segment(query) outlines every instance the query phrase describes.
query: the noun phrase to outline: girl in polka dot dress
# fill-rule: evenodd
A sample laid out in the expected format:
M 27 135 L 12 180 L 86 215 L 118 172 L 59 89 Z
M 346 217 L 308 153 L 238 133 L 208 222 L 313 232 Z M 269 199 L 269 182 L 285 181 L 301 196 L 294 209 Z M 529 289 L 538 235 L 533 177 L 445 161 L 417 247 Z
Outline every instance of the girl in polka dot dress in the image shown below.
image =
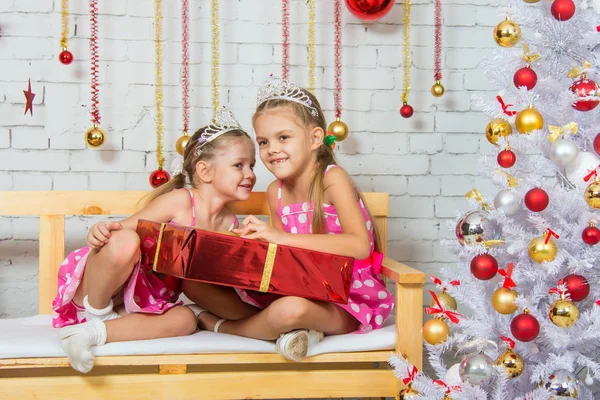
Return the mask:
M 238 320 L 222 320 L 209 313 L 199 314 L 200 324 L 207 329 L 254 338 L 276 340 L 276 350 L 289 359 L 298 361 L 306 356 L 309 346 L 321 340 L 326 335 L 367 332 L 382 327 L 393 306 L 393 298 L 379 276 L 382 256 L 377 250 L 380 246 L 377 233 L 360 193 L 345 170 L 337 166 L 332 148 L 326 139 L 326 123 L 318 101 L 312 94 L 284 80 L 271 77 L 259 91 L 258 107 L 253 119 L 261 160 L 277 179 L 266 189 L 271 211 L 272 227 L 253 216 L 248 216 L 243 223 L 243 228 L 236 231 L 244 237 L 264 240 L 273 243 L 353 257 L 355 262 L 348 304 L 339 304 L 319 302 L 297 297 L 237 290 L 241 300 L 264 310 L 254 315 Z

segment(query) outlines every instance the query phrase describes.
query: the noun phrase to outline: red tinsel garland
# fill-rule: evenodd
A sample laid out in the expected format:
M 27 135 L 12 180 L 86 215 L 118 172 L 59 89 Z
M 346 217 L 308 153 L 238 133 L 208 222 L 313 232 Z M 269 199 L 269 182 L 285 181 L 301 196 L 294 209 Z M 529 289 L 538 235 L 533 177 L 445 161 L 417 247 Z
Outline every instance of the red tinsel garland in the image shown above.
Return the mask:
M 286 80 L 288 79 L 289 65 L 289 7 L 288 0 L 282 0 L 282 24 L 283 28 L 282 35 L 282 45 L 283 49 L 282 62 L 282 78 Z
M 189 126 L 189 111 L 190 107 L 189 100 L 189 24 L 188 26 L 189 18 L 189 9 L 188 0 L 182 0 L 182 94 L 183 116 L 183 131 L 187 133 Z
M 99 62 L 98 45 L 97 41 L 98 37 L 98 0 L 90 0 L 90 47 L 91 55 L 90 59 L 91 63 L 91 88 L 92 100 L 91 98 L 92 106 L 92 123 L 99 125 L 100 123 L 99 100 L 99 85 L 98 81 L 99 75 Z
M 436 0 L 435 3 L 435 68 L 434 79 L 439 82 L 442 78 L 441 65 L 442 37 L 442 20 L 441 11 L 442 13 L 441 4 L 441 0 Z
M 335 90 L 334 94 L 335 112 L 336 118 L 341 118 L 342 108 L 341 94 L 342 86 L 341 76 L 342 72 L 342 63 L 341 59 L 342 55 L 342 32 L 341 15 L 342 9 L 341 0 L 335 0 Z

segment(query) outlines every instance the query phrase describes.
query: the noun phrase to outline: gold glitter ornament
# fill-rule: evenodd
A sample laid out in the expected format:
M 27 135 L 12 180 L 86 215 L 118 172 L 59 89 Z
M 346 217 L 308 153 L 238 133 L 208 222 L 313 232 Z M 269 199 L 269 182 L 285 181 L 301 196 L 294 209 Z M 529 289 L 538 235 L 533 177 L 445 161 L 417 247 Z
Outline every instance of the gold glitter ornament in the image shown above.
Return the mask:
M 457 309 L 457 303 L 455 299 L 444 290 L 438 294 L 437 295 L 439 301 L 443 308 L 456 311 Z M 430 307 L 435 307 L 436 305 L 435 300 L 432 300 Z

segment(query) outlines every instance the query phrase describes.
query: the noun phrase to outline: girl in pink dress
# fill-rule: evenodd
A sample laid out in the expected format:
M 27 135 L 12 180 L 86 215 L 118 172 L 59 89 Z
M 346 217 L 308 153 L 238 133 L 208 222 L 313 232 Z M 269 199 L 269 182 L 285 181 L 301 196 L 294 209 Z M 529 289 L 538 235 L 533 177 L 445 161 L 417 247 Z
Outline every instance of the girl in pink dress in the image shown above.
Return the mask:
M 349 256 L 356 259 L 348 304 L 342 305 L 313 301 L 303 298 L 237 290 L 242 300 L 264 310 L 249 317 L 231 321 L 206 313 L 199 314 L 199 324 L 201 328 L 260 339 L 277 340 L 277 350 L 288 359 L 299 361 L 307 355 L 309 345 L 318 342 L 325 335 L 343 334 L 353 332 L 362 333 L 382 327 L 393 306 L 393 298 L 379 275 L 382 257 L 376 228 L 359 192 L 346 171 L 337 166 L 330 140 L 327 136 L 325 119 L 317 99 L 310 93 L 285 80 L 270 78 L 259 90 L 258 107 L 253 119 L 261 160 L 277 179 L 266 189 L 271 211 L 272 227 L 251 215 L 243 221 L 243 229 L 233 230 L 248 238 L 265 240 L 272 243 Z
M 200 229 L 216 231 L 230 230 L 237 226 L 237 218 L 225 206 L 230 202 L 248 199 L 255 183 L 255 149 L 253 141 L 240 127 L 232 113 L 222 109 L 211 124 L 197 131 L 189 140 L 184 151 L 182 170 L 168 182 L 153 192 L 147 205 L 137 213 L 119 222 L 100 222 L 91 227 L 87 237 L 87 246 L 69 254 L 59 269 L 57 297 L 52 302 L 54 327 L 61 327 L 60 335 L 61 343 L 73 368 L 81 372 L 89 372 L 95 362 L 90 348 L 110 342 L 189 335 L 195 331 L 198 307 L 184 307 L 178 300 L 181 290 L 176 279 L 162 279 L 145 265 L 144 246 L 136 232 L 138 219 L 192 226 Z M 115 306 L 121 306 L 116 313 Z

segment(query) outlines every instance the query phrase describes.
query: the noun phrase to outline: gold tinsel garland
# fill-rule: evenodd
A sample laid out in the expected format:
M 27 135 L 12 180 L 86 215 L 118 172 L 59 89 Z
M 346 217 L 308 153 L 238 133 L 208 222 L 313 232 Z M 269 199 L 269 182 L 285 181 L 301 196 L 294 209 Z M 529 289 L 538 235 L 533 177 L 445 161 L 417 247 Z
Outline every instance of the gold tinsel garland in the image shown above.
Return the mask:
M 162 0 L 155 0 L 155 43 L 156 57 L 155 61 L 156 77 L 155 93 L 156 101 L 156 133 L 157 147 L 156 152 L 158 169 L 162 170 L 164 161 L 163 146 L 163 133 L 164 129 L 163 124 L 163 80 L 162 57 L 162 46 L 161 42 L 162 34 L 162 23 L 163 19 L 162 12 Z
M 408 96 L 410 89 L 410 70 L 411 66 L 410 49 L 410 22 L 411 24 L 410 11 L 411 5 L 410 0 L 405 0 L 404 6 L 403 25 L 404 23 L 403 36 L 404 64 L 404 83 L 403 81 L 404 88 L 403 93 L 401 97 L 403 103 L 408 103 Z
M 219 107 L 220 100 L 219 99 L 219 45 L 220 41 L 219 34 L 219 0 L 212 0 L 211 15 L 212 13 L 212 98 L 213 114 L 215 114 Z
M 309 19 L 308 26 L 308 88 L 310 92 L 314 91 L 315 86 L 316 82 L 315 73 L 315 61 L 316 57 L 315 42 L 315 0 L 308 0 Z

